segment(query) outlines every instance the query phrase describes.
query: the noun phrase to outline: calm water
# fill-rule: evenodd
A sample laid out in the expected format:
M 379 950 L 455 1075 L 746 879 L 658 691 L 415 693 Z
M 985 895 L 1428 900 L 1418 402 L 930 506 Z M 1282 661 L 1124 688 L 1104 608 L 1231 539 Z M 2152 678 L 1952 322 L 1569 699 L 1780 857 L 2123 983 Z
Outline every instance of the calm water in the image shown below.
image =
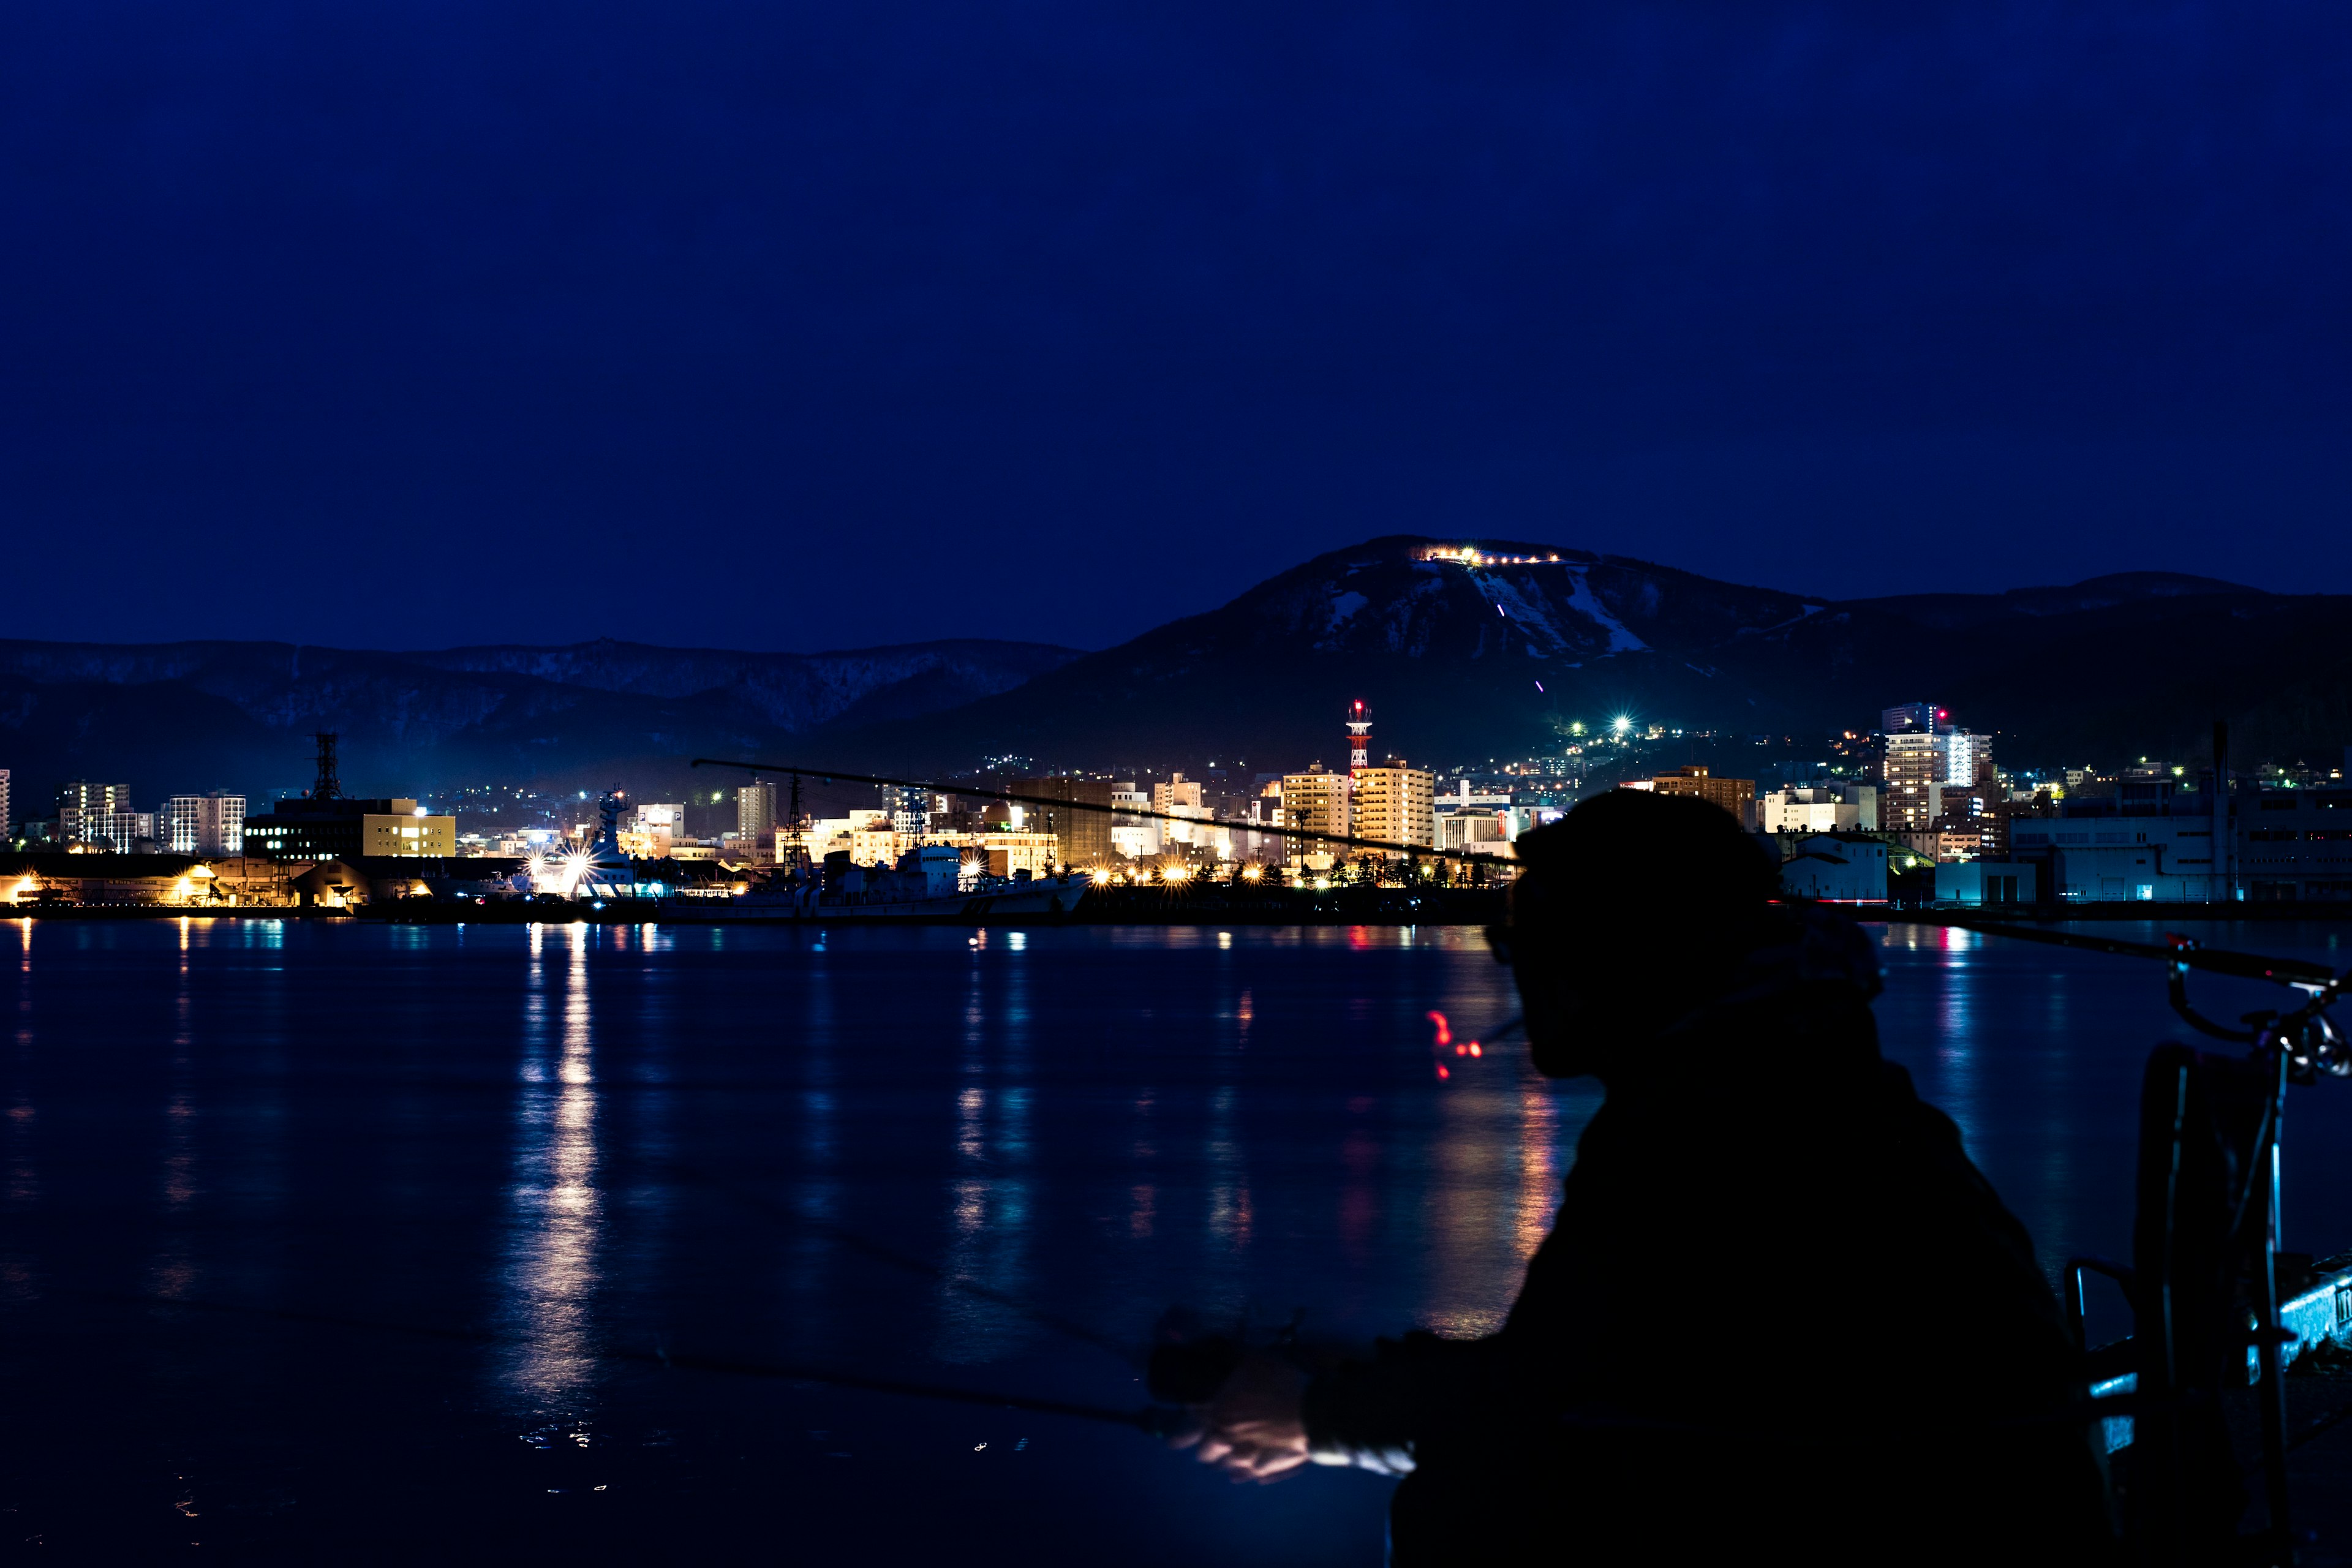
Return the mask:
M 701 928 L 362 928 L 204 921 L 0 925 L 8 1046 L 0 1086 L 0 1395 L 7 1402 L 0 1541 L 56 1550 L 298 1560 L 509 1555 L 993 1563 L 1377 1563 L 1386 1482 L 1328 1471 L 1270 1489 L 1230 1487 L 1118 1426 L 759 1376 L 761 1369 L 819 1369 L 1131 1408 L 1143 1403 L 1133 1352 L 1168 1303 L 1358 1338 L 1417 1323 L 1473 1334 L 1499 1321 L 1597 1095 L 1534 1079 L 1507 1048 L 1475 1059 L 1433 1052 L 1434 1010 L 1466 1041 L 1516 1012 L 1507 979 L 1470 930 L 766 931 Z M 2134 1092 L 2145 1049 L 2175 1027 L 2154 965 L 1921 928 L 1885 926 L 1882 1032 L 2032 1229 L 2045 1258 L 2126 1251 Z M 2352 1245 L 2352 1084 L 2298 1092 L 2289 1118 L 2288 1243 L 2320 1253 Z M 2203 933 L 2218 944 L 2325 957 L 2335 931 L 2273 924 Z M 2276 1000 L 2261 987 L 2204 989 L 2224 1016 Z M 1738 1336 L 1737 1300 L 1717 1300 L 1726 1344 Z

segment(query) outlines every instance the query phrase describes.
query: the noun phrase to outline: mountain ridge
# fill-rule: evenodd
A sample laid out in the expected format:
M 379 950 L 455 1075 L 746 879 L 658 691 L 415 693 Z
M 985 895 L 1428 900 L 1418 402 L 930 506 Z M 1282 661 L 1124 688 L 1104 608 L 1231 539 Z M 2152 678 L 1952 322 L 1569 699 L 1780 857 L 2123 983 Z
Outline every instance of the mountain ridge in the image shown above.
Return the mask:
M 256 795 L 308 783 L 311 729 L 341 732 L 345 783 L 356 794 L 423 794 L 468 784 L 559 782 L 565 787 L 600 785 L 621 774 L 682 789 L 685 757 L 709 749 L 768 749 L 835 721 L 866 725 L 962 706 L 1078 655 L 1050 645 L 967 639 L 803 654 L 662 648 L 606 639 L 551 648 L 509 645 L 401 652 L 218 639 L 152 644 L 0 642 L 0 765 L 15 764 L 17 811 L 35 814 L 63 780 L 83 776 L 131 782 L 138 800 L 167 791 L 224 787 Z
M 1683 568 L 1532 541 L 1391 535 L 1332 551 L 1269 578 L 1213 610 L 1185 617 L 911 727 L 881 725 L 829 736 L 850 760 L 920 756 L 930 768 L 963 766 L 983 752 L 1028 754 L 1037 766 L 1100 766 L 1144 772 L 1226 756 L 1286 768 L 1338 758 L 1339 713 L 1358 697 L 1374 704 L 1376 750 L 1445 763 L 1557 751 L 1570 723 L 1604 723 L 1620 713 L 1682 727 L 1794 737 L 1801 747 L 1839 729 L 1871 726 L 1883 707 L 1933 695 L 1967 722 L 2003 732 L 2011 761 L 2051 762 L 2201 745 L 2214 716 L 2231 716 L 2252 745 L 2333 749 L 2352 736 L 2352 716 L 2339 689 L 2351 675 L 2352 597 L 2273 595 L 2221 580 L 2156 572 L 2113 574 L 2069 586 L 1843 601 L 1710 579 Z M 2101 680 L 2097 701 L 2067 705 L 2053 668 Z M 2277 679 L 2281 663 L 2315 679 Z
M 307 782 L 310 729 L 339 729 L 352 793 L 415 793 L 489 781 L 584 789 L 617 779 L 684 799 L 695 753 L 950 774 L 1013 753 L 1037 767 L 1150 772 L 1222 759 L 1276 769 L 1341 762 L 1338 715 L 1357 697 L 1373 703 L 1376 752 L 1443 764 L 1557 751 L 1570 724 L 1614 718 L 1785 739 L 1801 751 L 1835 730 L 1869 726 L 1885 705 L 1933 698 L 1971 727 L 1998 731 L 2000 760 L 2017 765 L 2198 753 L 2216 716 L 2231 719 L 2245 755 L 2336 753 L 2352 733 L 2352 596 L 2279 595 L 2193 574 L 2137 571 L 1984 595 L 1927 593 L 1845 601 L 1712 579 L 1681 567 L 1523 540 L 1389 535 L 1324 553 L 1255 584 L 1229 601 L 1097 652 L 971 638 L 803 655 L 670 648 L 613 640 L 393 652 L 227 640 L 149 644 L 0 642 L 0 741 L 16 763 L 20 812 L 71 775 L 130 779 L 137 794 L 229 785 L 255 795 Z

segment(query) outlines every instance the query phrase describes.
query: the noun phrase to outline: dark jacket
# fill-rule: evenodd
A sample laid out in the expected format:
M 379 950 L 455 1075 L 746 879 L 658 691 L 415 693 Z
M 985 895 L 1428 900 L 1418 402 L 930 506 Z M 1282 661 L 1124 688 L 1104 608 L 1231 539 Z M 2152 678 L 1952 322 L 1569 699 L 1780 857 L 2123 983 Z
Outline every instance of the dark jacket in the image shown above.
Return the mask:
M 2077 1360 L 2024 1231 L 1967 1157 L 1953 1122 L 1917 1099 L 1906 1071 L 1881 1059 L 1867 1001 L 1875 977 L 1826 978 L 1785 961 L 1733 998 L 1670 1029 L 1642 1074 L 1613 1076 L 1607 1101 L 1582 1133 L 1557 1219 L 1500 1333 L 1473 1342 L 1415 1333 L 1318 1377 L 1307 1393 L 1307 1422 L 1319 1458 L 1411 1463 L 1392 1504 L 1392 1560 L 1400 1568 L 1527 1561 L 1739 1563 L 1762 1554 L 1804 1563 L 2099 1561 L 2107 1534 L 2103 1479 L 2084 1424 L 2063 1416 L 2081 1393 Z

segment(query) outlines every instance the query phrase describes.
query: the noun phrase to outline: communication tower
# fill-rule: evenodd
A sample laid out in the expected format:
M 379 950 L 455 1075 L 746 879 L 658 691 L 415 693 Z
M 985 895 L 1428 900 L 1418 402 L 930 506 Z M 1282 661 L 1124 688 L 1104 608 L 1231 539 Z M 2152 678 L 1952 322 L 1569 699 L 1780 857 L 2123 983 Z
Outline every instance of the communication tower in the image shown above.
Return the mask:
M 314 732 L 317 748 L 317 778 L 310 798 L 315 801 L 343 799 L 338 774 L 337 753 L 338 733 L 333 731 Z
M 1370 710 L 1364 701 L 1356 699 L 1349 706 L 1346 724 L 1348 734 L 1350 779 L 1357 779 L 1369 765 L 1369 752 L 1371 721 Z

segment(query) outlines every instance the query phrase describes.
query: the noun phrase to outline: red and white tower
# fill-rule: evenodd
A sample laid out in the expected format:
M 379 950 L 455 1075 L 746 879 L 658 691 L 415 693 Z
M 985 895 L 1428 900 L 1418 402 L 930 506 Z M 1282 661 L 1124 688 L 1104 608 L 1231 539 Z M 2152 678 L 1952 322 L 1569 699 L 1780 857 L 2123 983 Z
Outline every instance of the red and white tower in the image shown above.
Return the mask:
M 1349 739 L 1349 770 L 1350 779 L 1357 779 L 1369 765 L 1369 740 L 1371 724 L 1370 710 L 1364 700 L 1357 700 L 1350 704 L 1346 722 Z

